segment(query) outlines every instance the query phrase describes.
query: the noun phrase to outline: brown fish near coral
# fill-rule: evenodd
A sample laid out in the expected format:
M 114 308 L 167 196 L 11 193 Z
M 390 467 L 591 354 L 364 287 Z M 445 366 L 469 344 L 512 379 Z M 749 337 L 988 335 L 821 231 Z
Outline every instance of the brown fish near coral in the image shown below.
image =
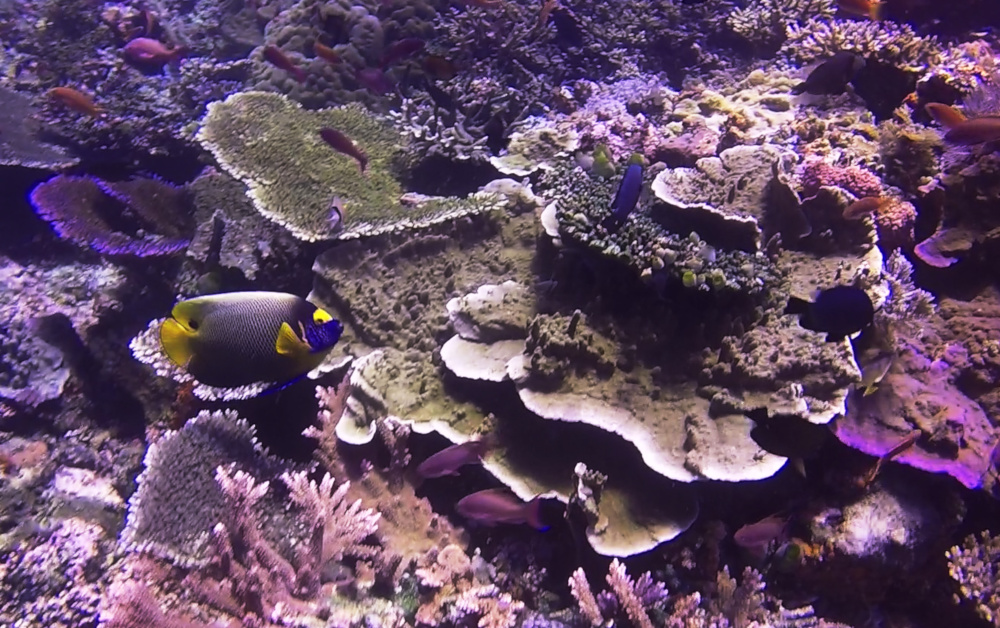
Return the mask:
M 869 18 L 874 21 L 880 21 L 883 2 L 876 0 L 837 0 L 838 7 L 843 11 L 850 14 Z
M 50 89 L 46 95 L 51 99 L 56 101 L 70 109 L 90 116 L 96 118 L 101 118 L 104 114 L 103 110 L 94 103 L 90 96 L 70 87 L 58 87 Z
M 361 173 L 364 174 L 368 161 L 366 154 L 354 144 L 352 140 L 338 130 L 328 127 L 323 127 L 319 132 L 322 139 L 336 151 L 353 158 L 358 162 Z
M 340 57 L 335 50 L 317 41 L 313 46 L 313 50 L 317 57 L 331 64 L 338 64 L 340 61 Z
M 298 66 L 284 53 L 280 49 L 273 45 L 266 45 L 262 52 L 263 56 L 269 63 L 286 72 L 299 83 L 306 83 L 307 76 L 304 70 Z
M 177 47 L 169 48 L 160 41 L 145 37 L 138 37 L 128 42 L 123 49 L 126 60 L 133 63 L 156 65 L 162 65 L 168 63 L 177 63 L 186 53 L 185 47 Z
M 503 523 L 519 524 L 526 523 L 539 530 L 544 530 L 548 528 L 540 519 L 540 502 L 538 496 L 526 503 L 522 501 L 505 489 L 487 489 L 469 495 L 461 499 L 456 505 L 456 512 L 467 518 L 488 525 Z
M 450 475 L 457 475 L 460 468 L 465 465 L 479 463 L 492 446 L 492 440 L 488 438 L 478 439 L 450 446 L 430 456 L 419 465 L 416 470 L 419 475 L 424 478 L 435 478 Z
M 881 197 L 869 196 L 858 200 L 852 203 L 844 209 L 843 217 L 848 220 L 859 220 L 866 216 L 877 212 L 882 205 L 887 201 L 886 197 Z
M 944 128 L 949 129 L 967 120 L 965 115 L 955 107 L 936 102 L 926 103 L 924 108 L 928 115 Z
M 734 533 L 733 540 L 739 546 L 757 555 L 763 554 L 772 541 L 781 540 L 785 535 L 788 523 L 786 519 L 775 515 L 771 515 L 757 522 L 744 525 Z
M 1000 141 L 1000 116 L 985 116 L 976 118 L 971 118 L 956 124 L 947 130 L 944 136 L 945 141 L 954 144 L 968 146 L 992 142 Z

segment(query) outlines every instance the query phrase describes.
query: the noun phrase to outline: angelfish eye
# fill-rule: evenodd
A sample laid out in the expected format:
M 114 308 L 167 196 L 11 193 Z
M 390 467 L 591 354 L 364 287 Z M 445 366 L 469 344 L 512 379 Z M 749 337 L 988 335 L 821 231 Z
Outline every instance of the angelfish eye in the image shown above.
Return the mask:
M 189 321 L 188 325 L 192 330 L 196 330 L 200 327 L 198 321 L 192 319 L 192 320 Z

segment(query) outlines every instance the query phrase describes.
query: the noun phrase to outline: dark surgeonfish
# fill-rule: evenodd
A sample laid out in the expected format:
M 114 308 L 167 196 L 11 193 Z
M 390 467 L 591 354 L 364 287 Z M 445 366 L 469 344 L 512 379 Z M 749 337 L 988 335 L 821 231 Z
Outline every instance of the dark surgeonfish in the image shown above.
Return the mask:
M 854 53 L 841 50 L 812 70 L 804 81 L 792 88 L 792 94 L 798 94 L 807 93 L 815 95 L 837 95 L 843 93 L 854 78 L 865 65 L 864 58 Z
M 276 292 L 249 291 L 227 293 L 198 297 L 177 303 L 160 328 L 161 345 L 167 356 L 202 384 L 223 388 L 231 388 L 258 383 L 289 384 L 320 365 L 341 336 L 344 327 L 324 310 L 296 295 Z
M 840 285 L 821 291 L 812 302 L 795 297 L 790 297 L 784 313 L 799 316 L 799 325 L 806 329 L 827 334 L 826 342 L 839 341 L 868 327 L 872 322 L 874 315 L 874 306 L 868 294 L 860 288 Z
M 631 163 L 625 172 L 611 206 L 611 214 L 602 220 L 601 224 L 607 231 L 614 233 L 622 226 L 637 204 L 641 194 L 643 182 L 643 165 L 636 163 Z

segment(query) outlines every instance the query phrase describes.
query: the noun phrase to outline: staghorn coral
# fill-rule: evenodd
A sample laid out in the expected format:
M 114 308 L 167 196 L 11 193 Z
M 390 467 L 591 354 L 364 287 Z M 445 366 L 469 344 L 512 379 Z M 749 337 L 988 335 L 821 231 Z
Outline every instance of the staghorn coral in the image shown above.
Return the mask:
M 976 535 L 968 535 L 960 545 L 953 546 L 945 554 L 948 560 L 949 574 L 959 585 L 961 596 L 968 602 L 974 605 L 977 613 L 981 618 L 995 627 L 1000 625 L 1000 589 L 997 568 L 1000 557 L 1000 537 L 994 536 L 988 531 L 983 531 Z
M 833 17 L 836 9 L 832 0 L 756 0 L 747 6 L 732 12 L 727 19 L 727 25 L 736 33 L 757 47 L 766 49 L 778 46 L 786 40 L 788 26 L 792 23 L 800 23 L 813 18 L 828 20 Z
M 782 54 L 802 64 L 809 63 L 829 57 L 840 51 L 854 52 L 865 57 L 919 72 L 926 72 L 941 60 L 941 46 L 935 38 L 919 36 L 909 25 L 880 21 L 851 21 L 813 18 L 802 24 L 791 24 L 788 28 L 788 37 L 781 49 Z
M 243 92 L 211 105 L 198 133 L 198 139 L 216 158 L 225 171 L 248 185 L 250 195 L 260 213 L 285 227 L 301 240 L 312 241 L 337 238 L 343 239 L 423 226 L 489 210 L 495 206 L 492 194 L 465 198 L 417 197 L 404 205 L 403 190 L 396 177 L 402 139 L 390 126 L 356 105 L 308 112 L 286 97 L 262 92 Z M 324 127 L 336 128 L 350 138 L 369 158 L 364 176 L 358 176 L 358 164 L 354 159 L 337 152 L 321 139 L 318 131 Z M 331 220 L 331 204 L 335 197 L 341 199 L 346 209 L 342 224 Z M 249 132 L 256 138 L 252 143 L 244 139 Z
M 391 109 L 387 114 L 389 118 L 406 139 L 406 151 L 422 159 L 440 157 L 455 161 L 482 161 L 488 157 L 487 136 L 481 128 L 472 126 L 467 116 L 460 110 L 449 112 L 440 110 L 430 99 L 418 97 L 404 98 L 398 106 Z
M 268 454 L 255 439 L 255 431 L 233 411 L 211 412 L 204 411 L 184 425 L 180 430 L 167 432 L 147 450 L 144 470 L 138 479 L 138 489 L 130 500 L 124 529 L 121 536 L 121 545 L 129 551 L 149 553 L 181 566 L 205 565 L 209 560 L 210 534 L 214 526 L 223 519 L 226 508 L 225 497 L 214 477 L 218 466 L 236 464 L 237 469 L 250 471 L 255 477 L 276 478 L 286 470 L 286 465 Z
M 400 610 L 380 600 L 354 604 L 336 595 L 336 585 L 323 578 L 324 565 L 346 556 L 372 558 L 379 550 L 362 542 L 377 530 L 378 514 L 345 501 L 346 483 L 334 491 L 334 483 L 328 474 L 318 483 L 309 481 L 304 471 L 285 473 L 281 478 L 288 488 L 293 505 L 280 524 L 271 523 L 266 515 L 276 507 L 263 501 L 269 496 L 269 481 L 260 482 L 252 475 L 227 465 L 218 467 L 214 475 L 224 500 L 220 521 L 213 526 L 207 562 L 197 570 L 152 557 L 141 551 L 129 550 L 119 572 L 109 588 L 101 610 L 101 625 L 107 628 L 142 625 L 152 621 L 154 626 L 196 626 L 219 625 L 299 626 L 325 618 L 333 625 L 347 625 L 372 612 L 394 625 L 400 621 Z
M 171 255 L 181 252 L 187 247 L 189 240 L 181 234 L 186 201 L 168 184 L 155 180 L 134 180 L 130 182 L 108 183 L 94 178 L 59 175 L 35 187 L 30 196 L 31 203 L 40 216 L 51 223 L 59 236 L 104 254 L 141 257 Z

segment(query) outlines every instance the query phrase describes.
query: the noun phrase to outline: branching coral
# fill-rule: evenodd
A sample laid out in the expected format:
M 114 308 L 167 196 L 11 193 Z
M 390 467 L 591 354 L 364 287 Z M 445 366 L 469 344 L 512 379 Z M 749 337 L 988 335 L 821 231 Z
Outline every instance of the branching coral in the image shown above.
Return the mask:
M 827 20 L 833 17 L 835 10 L 833 0 L 757 0 L 746 7 L 732 12 L 727 20 L 727 24 L 733 31 L 757 46 L 766 48 L 779 45 L 785 40 L 789 23 L 800 23 L 811 18 Z
M 793 24 L 788 27 L 788 38 L 782 49 L 783 53 L 800 63 L 808 63 L 829 57 L 838 52 L 848 51 L 891 64 L 897 64 L 915 71 L 924 71 L 940 62 L 941 48 L 936 39 L 920 37 L 909 25 L 888 22 L 812 19 L 800 25 Z
M 977 535 L 970 535 L 965 538 L 961 546 L 955 545 L 946 552 L 949 563 L 949 574 L 959 584 L 962 597 L 974 605 L 979 616 L 996 627 L 1000 625 L 1000 575 L 997 570 L 1000 563 L 1000 538 L 991 534 L 986 530 Z

